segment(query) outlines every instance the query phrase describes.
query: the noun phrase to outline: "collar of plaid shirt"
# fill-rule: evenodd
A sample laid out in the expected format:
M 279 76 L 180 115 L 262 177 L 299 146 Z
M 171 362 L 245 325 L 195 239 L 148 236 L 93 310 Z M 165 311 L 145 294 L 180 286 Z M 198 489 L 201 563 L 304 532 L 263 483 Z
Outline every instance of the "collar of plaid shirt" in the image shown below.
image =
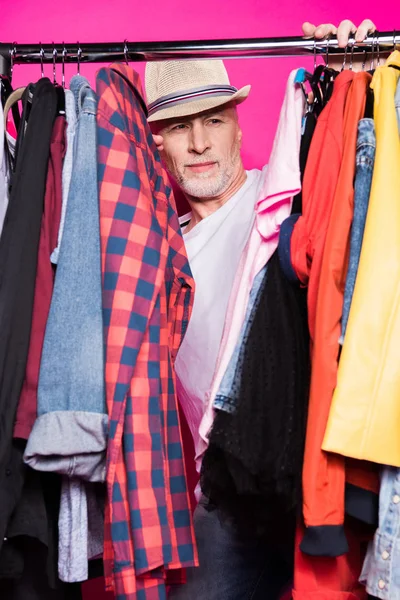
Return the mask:
M 185 474 L 173 368 L 173 362 L 187 327 L 193 301 L 194 284 L 180 231 L 174 198 L 148 125 L 138 74 L 127 66 L 118 64 L 98 71 L 96 82 L 98 100 L 97 123 L 98 147 L 98 169 L 102 258 L 104 328 L 106 351 L 106 388 L 109 419 L 109 438 L 107 460 L 107 479 L 108 501 L 106 507 L 104 557 L 106 587 L 122 600 L 159 600 L 165 597 L 165 570 L 197 565 L 197 556 Z

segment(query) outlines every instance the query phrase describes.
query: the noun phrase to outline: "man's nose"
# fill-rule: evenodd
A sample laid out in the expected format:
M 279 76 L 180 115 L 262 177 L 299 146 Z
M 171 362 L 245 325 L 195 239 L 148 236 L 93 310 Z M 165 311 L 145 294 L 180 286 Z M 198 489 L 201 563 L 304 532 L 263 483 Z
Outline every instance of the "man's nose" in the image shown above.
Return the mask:
M 206 150 L 210 148 L 210 141 L 208 137 L 206 128 L 200 123 L 194 123 L 192 127 L 190 136 L 189 145 L 189 151 L 193 153 L 199 154 L 203 154 Z

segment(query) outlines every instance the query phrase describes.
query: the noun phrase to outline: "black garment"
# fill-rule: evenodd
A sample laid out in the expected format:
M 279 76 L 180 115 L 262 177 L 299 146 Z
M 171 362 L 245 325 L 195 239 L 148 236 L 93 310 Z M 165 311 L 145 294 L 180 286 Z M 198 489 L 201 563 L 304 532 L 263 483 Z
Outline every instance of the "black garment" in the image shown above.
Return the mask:
M 21 576 L 17 579 L 5 579 L 0 582 L 0 596 L 2 600 L 82 600 L 81 584 L 63 584 L 59 589 L 52 589 L 48 583 L 46 571 L 46 562 L 47 548 L 38 541 L 28 537 L 29 538 L 18 538 L 19 545 L 16 549 L 19 555 L 24 557 L 24 567 Z
M 369 87 L 367 91 L 366 102 L 364 114 L 364 118 L 369 118 L 373 119 L 374 109 L 374 94 L 372 88 Z
M 81 584 L 68 584 L 60 581 L 58 577 L 58 520 L 60 504 L 61 476 L 51 473 L 43 473 L 27 468 L 23 492 L 7 528 L 7 537 L 0 552 L 0 598 L 8 598 L 16 600 L 28 598 L 35 600 L 81 600 Z M 31 568 L 32 554 L 35 554 L 34 562 L 35 570 Z
M 272 521 L 301 508 L 301 477 L 306 426 L 310 371 L 309 346 L 305 290 L 288 282 L 282 273 L 277 251 L 268 264 L 266 283 L 262 291 L 247 338 L 244 343 L 244 351 L 236 369 L 234 385 L 238 387 L 238 401 L 235 413 L 218 411 L 209 437 L 209 446 L 204 456 L 201 473 L 202 492 L 210 499 L 211 504 L 219 507 L 245 530 L 261 535 L 268 534 Z
M 315 129 L 317 121 L 317 111 L 313 111 L 311 112 L 307 112 L 304 118 L 304 128 L 301 140 L 299 161 L 300 165 L 301 182 L 302 184 L 304 175 L 312 139 Z M 302 189 L 293 199 L 291 214 L 302 214 Z
M 16 166 L 13 174 L 10 200 L 0 241 L 0 450 L 0 549 L 6 534 L 6 529 L 11 516 L 21 496 L 26 469 L 22 461 L 23 448 L 13 443 L 13 430 L 15 414 L 24 377 L 30 337 L 38 248 L 42 216 L 50 141 L 57 104 L 57 93 L 48 78 L 43 78 L 34 86 L 29 86 L 23 96 L 23 114 L 17 144 Z M 26 523 L 26 534 L 30 535 L 32 523 Z M 36 532 L 37 522 L 32 529 Z

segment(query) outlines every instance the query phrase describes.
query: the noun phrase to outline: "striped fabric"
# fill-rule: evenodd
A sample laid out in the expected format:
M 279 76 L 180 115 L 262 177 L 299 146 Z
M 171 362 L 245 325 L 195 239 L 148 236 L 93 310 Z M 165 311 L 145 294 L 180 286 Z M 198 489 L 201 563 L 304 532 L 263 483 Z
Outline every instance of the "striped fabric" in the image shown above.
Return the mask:
M 173 362 L 186 330 L 192 306 L 194 286 L 178 221 L 174 198 L 146 119 L 146 108 L 142 98 L 139 77 L 130 67 L 118 64 L 98 71 L 96 85 L 99 100 L 97 116 L 100 223 L 102 254 L 104 328 L 106 351 L 106 388 L 109 419 L 109 441 L 107 461 L 107 479 L 108 499 L 106 510 L 104 565 L 107 589 L 114 592 L 118 600 L 160 600 L 166 598 L 165 583 L 166 571 L 198 564 L 186 483 L 173 368 Z
M 212 97 L 231 96 L 238 92 L 238 89 L 229 85 L 208 85 L 167 95 L 162 97 L 151 103 L 148 107 L 149 116 L 160 110 L 195 100 L 195 99 L 207 97 L 208 98 Z

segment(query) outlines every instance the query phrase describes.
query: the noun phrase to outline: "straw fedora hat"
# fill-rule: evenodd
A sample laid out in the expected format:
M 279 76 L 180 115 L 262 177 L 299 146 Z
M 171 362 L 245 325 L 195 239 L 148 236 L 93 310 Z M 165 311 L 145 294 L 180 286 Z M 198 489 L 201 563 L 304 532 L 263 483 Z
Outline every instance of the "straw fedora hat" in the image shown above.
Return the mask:
M 203 60 L 187 61 L 179 61 L 151 62 L 146 64 L 145 79 L 145 84 L 148 107 L 148 122 L 193 115 L 232 102 L 238 104 L 244 101 L 248 96 L 251 86 L 247 85 L 239 90 L 231 85 L 226 69 L 222 60 Z

